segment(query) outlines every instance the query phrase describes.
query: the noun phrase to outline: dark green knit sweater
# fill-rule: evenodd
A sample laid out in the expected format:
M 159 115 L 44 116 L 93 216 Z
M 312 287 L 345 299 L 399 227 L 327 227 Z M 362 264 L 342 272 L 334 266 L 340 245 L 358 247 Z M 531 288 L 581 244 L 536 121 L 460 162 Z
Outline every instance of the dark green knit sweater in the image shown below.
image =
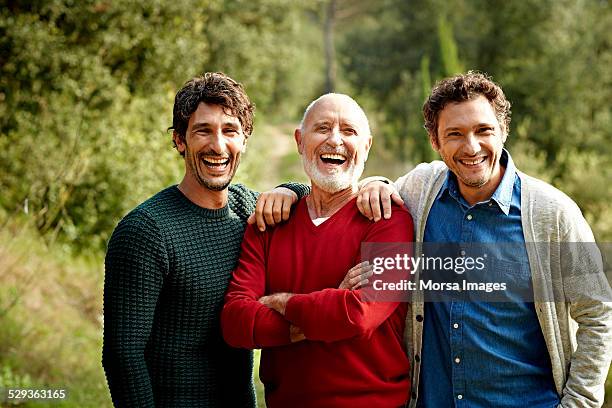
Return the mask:
M 104 340 L 102 360 L 114 404 L 119 407 L 253 407 L 255 403 L 252 379 L 252 355 L 250 351 L 231 348 L 224 343 L 220 332 L 219 316 L 228 282 L 237 262 L 246 220 L 254 208 L 257 194 L 241 185 L 230 185 L 229 190 L 229 205 L 221 209 L 213 210 L 201 208 L 190 201 L 174 186 L 161 191 L 128 214 L 117 226 L 108 245 L 104 291 Z M 302 185 L 286 184 L 301 196 L 308 194 L 308 188 Z

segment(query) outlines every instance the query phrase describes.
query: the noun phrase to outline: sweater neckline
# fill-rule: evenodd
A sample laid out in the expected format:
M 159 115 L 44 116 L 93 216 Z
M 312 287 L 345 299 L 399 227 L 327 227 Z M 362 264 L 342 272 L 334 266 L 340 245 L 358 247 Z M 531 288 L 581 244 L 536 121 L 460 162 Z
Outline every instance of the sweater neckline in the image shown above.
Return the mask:
M 337 211 L 319 225 L 315 225 L 310 217 L 306 200 L 306 196 L 297 203 L 298 209 L 297 207 L 298 212 L 302 218 L 302 223 L 307 225 L 309 230 L 313 233 L 319 233 L 329 228 L 337 222 L 337 220 L 345 218 L 342 214 L 356 207 L 356 201 L 357 197 L 354 197 L 346 203 Z
M 178 185 L 173 185 L 172 190 L 177 197 L 181 202 L 184 207 L 190 211 L 204 218 L 211 219 L 220 219 L 225 218 L 229 216 L 229 195 L 228 198 L 228 203 L 223 207 L 216 209 L 211 209 L 202 207 L 194 203 L 190 200 L 182 193 L 178 187 Z

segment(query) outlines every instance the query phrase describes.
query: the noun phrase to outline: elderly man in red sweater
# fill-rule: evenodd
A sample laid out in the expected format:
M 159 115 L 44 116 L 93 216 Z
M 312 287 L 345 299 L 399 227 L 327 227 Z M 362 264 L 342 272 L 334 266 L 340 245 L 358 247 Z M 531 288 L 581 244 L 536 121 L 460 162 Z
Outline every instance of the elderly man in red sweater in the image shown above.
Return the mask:
M 362 288 L 350 290 L 343 283 L 347 271 L 361 261 L 361 243 L 392 243 L 413 241 L 412 217 L 404 208 L 396 207 L 391 218 L 374 223 L 360 215 L 355 204 L 358 180 L 362 173 L 372 141 L 367 117 L 359 105 L 347 95 L 327 94 L 312 102 L 306 110 L 300 128 L 295 130 L 295 137 L 305 170 L 312 183 L 312 193 L 297 203 L 290 221 L 262 232 L 250 224 L 245 232 L 240 260 L 231 280 L 221 318 L 224 339 L 233 347 L 262 348 L 260 376 L 264 384 L 267 407 L 399 407 L 405 404 L 410 393 L 409 364 L 403 344 L 406 303 L 366 301 Z

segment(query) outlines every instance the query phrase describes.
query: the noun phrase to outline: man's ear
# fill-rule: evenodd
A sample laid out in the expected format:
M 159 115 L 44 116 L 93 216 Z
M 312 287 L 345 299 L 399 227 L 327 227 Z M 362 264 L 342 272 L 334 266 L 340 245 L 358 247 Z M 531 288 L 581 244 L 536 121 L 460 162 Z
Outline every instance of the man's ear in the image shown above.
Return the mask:
M 176 148 L 179 153 L 184 154 L 185 150 L 186 150 L 186 146 L 184 142 L 176 131 L 173 131 L 173 136 L 172 136 L 174 144 Z
M 241 148 L 241 153 L 245 153 L 246 152 L 248 139 L 249 138 L 245 137 L 243 143 L 242 150 Z
M 373 136 L 371 135 L 370 135 L 367 143 L 365 149 L 365 157 L 364 161 L 367 161 L 369 154 L 369 152 L 371 148 L 373 140 Z
M 439 146 L 438 139 L 437 135 L 433 134 L 430 132 L 428 132 L 429 140 L 433 150 L 437 152 L 439 151 Z
M 302 144 L 303 134 L 302 136 L 300 128 L 296 128 L 294 132 L 294 138 L 296 142 L 298 150 L 298 153 L 301 155 L 303 153 Z
M 506 141 L 508 136 L 507 129 L 503 128 L 499 129 L 501 130 L 502 140 L 502 144 L 505 144 Z

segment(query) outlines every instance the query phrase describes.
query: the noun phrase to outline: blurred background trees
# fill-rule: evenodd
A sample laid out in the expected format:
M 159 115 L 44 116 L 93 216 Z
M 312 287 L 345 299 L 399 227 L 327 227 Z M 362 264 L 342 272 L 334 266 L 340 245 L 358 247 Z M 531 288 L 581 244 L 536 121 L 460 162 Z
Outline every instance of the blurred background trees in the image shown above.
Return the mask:
M 508 147 L 521 170 L 554 184 L 575 199 L 589 220 L 599 242 L 612 240 L 611 144 L 612 54 L 610 31 L 612 16 L 609 0 L 313 0 L 297 2 L 289 0 L 132 0 L 118 3 L 108 0 L 36 0 L 27 2 L 0 0 L 0 383 L 46 384 L 75 375 L 74 383 L 101 394 L 94 406 L 109 402 L 98 361 L 103 249 L 116 223 L 131 208 L 165 186 L 179 182 L 183 166 L 168 134 L 175 91 L 188 79 L 205 71 L 223 71 L 243 83 L 257 106 L 255 131 L 236 179 L 260 190 L 290 178 L 304 180 L 291 135 L 307 103 L 327 90 L 348 93 L 366 108 L 376 138 L 366 172 L 395 179 L 421 161 L 436 159 L 422 126 L 421 106 L 433 84 L 445 76 L 469 70 L 485 71 L 501 84 L 514 107 Z M 80 372 L 79 360 L 53 370 L 53 356 L 65 349 L 69 338 L 94 354 L 88 371 Z M 46 298 L 63 299 L 52 304 L 55 315 L 42 313 Z M 31 344 L 37 354 L 21 352 L 22 344 Z M 70 325 L 47 324 L 70 316 Z M 57 341 L 56 349 L 39 350 Z M 40 365 L 29 364 L 32 358 L 42 359 Z M 80 406 L 92 405 L 91 400 L 82 400 Z M 82 385 L 86 376 L 91 386 Z
M 147 195 L 177 180 L 181 170 L 165 130 L 169 126 L 173 94 L 187 78 L 207 70 L 223 70 L 243 83 L 258 106 L 258 123 L 294 122 L 307 102 L 327 90 L 351 93 L 366 107 L 377 133 L 376 153 L 398 164 L 395 173 L 403 172 L 416 162 L 435 159 L 422 127 L 421 105 L 434 82 L 446 76 L 470 69 L 485 71 L 501 84 L 513 104 L 513 121 L 509 145 L 521 167 L 543 177 L 571 194 L 587 213 L 601 239 L 612 239 L 609 208 L 612 197 L 606 186 L 610 178 L 610 95 L 612 51 L 608 33 L 612 20 L 608 1 L 538 0 L 511 2 L 500 0 L 380 0 L 375 2 L 332 0 L 295 3 L 287 0 L 131 1 L 123 4 L 106 1 L 41 0 L 32 2 L 4 1 L 0 14 L 0 207 L 10 214 L 19 208 L 37 216 L 37 228 L 44 234 L 57 234 L 75 246 L 102 246 L 119 217 Z

